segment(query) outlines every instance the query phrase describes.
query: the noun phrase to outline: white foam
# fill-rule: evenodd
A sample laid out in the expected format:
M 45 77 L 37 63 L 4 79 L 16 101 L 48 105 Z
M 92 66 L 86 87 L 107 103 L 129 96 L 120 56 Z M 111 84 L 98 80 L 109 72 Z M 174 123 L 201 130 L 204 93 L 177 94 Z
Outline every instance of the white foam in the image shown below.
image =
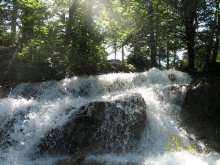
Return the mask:
M 195 155 L 188 152 L 182 151 L 180 152 L 168 152 L 161 154 L 148 155 L 148 156 L 141 155 L 128 153 L 129 154 L 113 154 L 93 155 L 87 156 L 86 161 L 87 163 L 94 162 L 100 162 L 107 165 L 123 165 L 128 164 L 149 165 L 193 165 L 191 164 L 200 165 L 220 165 L 220 156 L 219 154 L 199 155 L 200 154 Z
M 155 68 L 147 72 L 139 73 L 117 73 L 95 76 L 66 78 L 60 81 L 51 81 L 40 83 L 23 83 L 18 85 L 11 93 L 9 97 L 0 100 L 0 122 L 4 123 L 6 118 L 15 116 L 16 120 L 13 126 L 13 131 L 9 131 L 10 138 L 18 142 L 5 150 L 0 150 L 1 165 L 21 165 L 50 164 L 58 158 L 50 157 L 46 157 L 33 160 L 35 146 L 39 141 L 50 130 L 65 123 L 70 115 L 75 112 L 68 113 L 66 109 L 72 107 L 78 108 L 92 101 L 112 101 L 117 100 L 133 93 L 140 93 L 144 99 L 148 108 L 146 111 L 148 119 L 148 125 L 144 133 L 141 143 L 136 152 L 125 154 L 119 154 L 112 153 L 101 155 L 91 155 L 86 158 L 87 161 L 94 161 L 103 162 L 107 164 L 124 164 L 128 163 L 141 164 L 158 164 L 162 165 L 183 164 L 188 164 L 193 161 L 196 164 L 207 164 L 220 165 L 219 155 L 214 154 L 204 155 L 195 155 L 185 152 L 168 152 L 165 147 L 168 142 L 169 136 L 174 135 L 182 138 L 186 138 L 179 129 L 174 118 L 181 108 L 176 104 L 175 99 L 183 100 L 185 87 L 178 88 L 183 92 L 170 92 L 170 86 L 186 85 L 192 80 L 187 74 L 174 70 L 161 71 Z M 167 76 L 171 74 L 175 75 L 176 81 L 171 81 Z M 16 116 L 21 112 L 20 116 Z

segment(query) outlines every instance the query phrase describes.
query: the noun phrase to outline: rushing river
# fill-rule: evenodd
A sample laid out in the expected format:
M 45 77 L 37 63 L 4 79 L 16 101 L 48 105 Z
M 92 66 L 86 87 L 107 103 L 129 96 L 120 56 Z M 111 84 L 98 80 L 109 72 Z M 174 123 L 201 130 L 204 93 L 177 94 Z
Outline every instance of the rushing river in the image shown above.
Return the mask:
M 85 77 L 75 77 L 69 78 L 59 81 L 50 81 L 39 83 L 23 83 L 18 85 L 12 90 L 7 98 L 0 99 L 0 165 L 49 165 L 61 158 L 49 156 L 41 157 L 36 158 L 35 154 L 36 144 L 52 129 L 65 123 L 71 114 L 66 115 L 65 110 L 71 107 L 78 108 L 90 102 L 99 101 L 106 101 L 110 102 L 124 97 L 133 93 L 139 93 L 144 99 L 147 106 L 146 113 L 148 122 L 139 145 L 136 150 L 126 153 L 108 153 L 92 155 L 88 154 L 85 159 L 85 162 L 97 162 L 108 165 L 189 165 L 193 164 L 198 165 L 220 165 L 220 155 L 216 153 L 193 153 L 186 150 L 179 150 L 172 146 L 172 137 L 188 143 L 188 136 L 193 140 L 193 135 L 189 135 L 178 125 L 178 114 L 181 110 L 181 104 L 183 100 L 187 85 L 191 80 L 190 76 L 184 73 L 173 70 L 161 71 L 154 68 L 147 72 L 139 73 L 119 73 Z M 168 79 L 169 75 L 175 75 L 175 82 Z M 198 142 L 197 145 L 204 149 L 204 144 Z M 8 124 L 9 119 L 14 121 Z M 178 90 L 180 92 L 173 91 L 172 89 Z M 184 146 L 189 144 L 180 144 Z

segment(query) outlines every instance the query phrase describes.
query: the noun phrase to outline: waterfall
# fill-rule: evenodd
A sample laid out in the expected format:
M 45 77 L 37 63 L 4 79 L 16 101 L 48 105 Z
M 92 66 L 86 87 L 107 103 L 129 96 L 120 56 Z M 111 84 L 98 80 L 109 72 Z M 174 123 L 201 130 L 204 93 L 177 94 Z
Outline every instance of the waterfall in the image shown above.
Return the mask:
M 188 142 L 189 135 L 178 125 L 178 115 L 181 110 L 181 104 L 184 98 L 187 84 L 192 80 L 187 74 L 172 69 L 170 70 L 161 71 L 153 67 L 151 70 L 141 73 L 116 73 L 94 76 L 74 77 L 64 79 L 60 81 L 51 81 L 35 83 L 23 83 L 18 85 L 12 90 L 7 98 L 0 99 L 0 164 L 5 165 L 49 165 L 67 155 L 62 155 L 56 156 L 52 155 L 36 156 L 36 146 L 42 138 L 46 136 L 49 131 L 58 127 L 62 127 L 68 120 L 70 116 L 74 116 L 77 109 L 91 102 L 114 102 L 130 95 L 138 93 L 144 99 L 146 106 L 147 126 L 144 128 L 142 136 L 138 145 L 134 150 L 127 152 L 109 152 L 94 154 L 87 154 L 85 158 L 85 163 L 96 162 L 109 165 L 122 165 L 127 164 L 142 165 L 174 165 L 178 164 L 186 165 L 195 164 L 206 165 L 210 164 L 215 165 L 220 165 L 220 155 L 216 153 L 200 154 L 202 153 L 191 153 L 185 150 L 176 150 L 172 151 L 168 149 L 173 136 L 184 142 Z M 170 75 L 174 75 L 175 79 L 170 79 Z M 72 111 L 66 111 L 73 106 Z M 199 144 L 201 148 L 204 144 Z

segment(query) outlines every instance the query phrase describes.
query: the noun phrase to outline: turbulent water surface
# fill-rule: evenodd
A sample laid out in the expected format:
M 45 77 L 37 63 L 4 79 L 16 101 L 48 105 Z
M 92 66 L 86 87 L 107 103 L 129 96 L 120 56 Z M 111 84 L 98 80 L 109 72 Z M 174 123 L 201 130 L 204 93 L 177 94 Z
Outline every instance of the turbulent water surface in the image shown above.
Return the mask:
M 147 126 L 139 145 L 135 151 L 128 153 L 109 153 L 94 155 L 88 155 L 85 160 L 87 162 L 98 162 L 109 165 L 122 165 L 126 164 L 141 165 L 182 165 L 189 165 L 193 164 L 206 165 L 220 165 L 220 155 L 215 153 L 204 154 L 175 150 L 175 146 L 170 148 L 170 137 L 177 137 L 183 141 L 187 141 L 187 135 L 178 125 L 178 114 L 181 110 L 180 105 L 184 98 L 184 93 L 186 89 L 186 85 L 192 80 L 187 74 L 173 70 L 161 71 L 154 68 L 147 72 L 124 74 L 126 73 L 109 74 L 97 76 L 85 77 L 77 77 L 67 78 L 61 81 L 51 81 L 39 83 L 23 83 L 15 87 L 7 98 L 0 99 L 0 137 L 5 137 L 0 140 L 0 165 L 50 165 L 59 158 L 49 156 L 45 157 L 35 158 L 36 146 L 39 142 L 46 134 L 50 130 L 65 123 L 71 113 L 67 115 L 64 110 L 70 107 L 78 108 L 90 102 L 97 101 L 113 101 L 135 93 L 141 94 L 145 101 L 147 106 L 146 112 L 148 120 Z M 175 75 L 175 82 L 168 79 L 169 75 Z M 6 124 L 9 119 L 13 119 L 13 124 Z M 204 147 L 202 143 L 200 148 Z

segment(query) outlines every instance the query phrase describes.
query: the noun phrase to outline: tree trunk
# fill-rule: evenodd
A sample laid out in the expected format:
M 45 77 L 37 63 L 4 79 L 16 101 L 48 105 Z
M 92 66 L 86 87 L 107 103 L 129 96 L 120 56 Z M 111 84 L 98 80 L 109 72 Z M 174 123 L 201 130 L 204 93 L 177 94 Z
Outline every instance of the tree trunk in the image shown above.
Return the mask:
M 70 5 L 69 10 L 69 14 L 66 27 L 66 32 L 64 40 L 64 46 L 66 47 L 68 46 L 70 42 L 70 38 L 72 37 L 72 31 L 73 21 L 74 15 L 76 11 L 77 5 L 77 0 L 69 0 L 69 7 Z
M 92 9 L 93 4 L 93 0 L 87 0 L 85 15 L 85 19 L 86 23 L 85 21 L 86 30 L 89 35 L 92 35 L 93 29 L 93 22 L 92 13 L 93 7 Z
M 114 48 L 115 60 L 117 59 L 117 42 L 115 40 Z
M 194 47 L 195 43 L 194 39 L 193 35 L 194 36 L 191 32 L 188 32 L 186 33 L 187 37 L 187 43 L 188 59 L 188 65 L 189 71 L 194 71 L 195 68 L 194 67 L 195 63 L 194 65 L 195 61 L 195 52 Z
M 13 2 L 13 7 L 11 17 L 11 31 L 15 37 L 16 33 L 16 28 L 17 14 L 18 8 L 17 4 L 17 0 L 13 0 L 12 4 Z
M 176 56 L 177 51 L 175 49 L 174 51 L 174 56 L 173 63 L 175 66 L 176 62 L 176 58 L 177 54 Z
M 155 67 L 157 66 L 156 57 L 157 54 L 155 37 L 154 31 L 155 31 L 154 27 L 154 23 L 153 14 L 154 14 L 153 5 L 151 1 L 149 1 L 148 7 L 149 23 L 149 29 L 148 29 L 150 34 L 149 41 L 150 53 L 152 66 Z
M 215 34 L 216 37 L 216 40 L 214 46 L 213 54 L 212 59 L 212 63 L 215 63 L 217 60 L 218 52 L 219 48 L 219 44 L 220 30 L 220 20 L 219 7 L 219 3 L 217 3 L 217 8 L 216 6 L 217 10 L 218 17 L 217 22 L 218 20 L 217 26 L 216 36 Z
M 124 54 L 125 56 L 124 51 L 124 45 L 122 45 L 122 62 L 124 62 Z
M 195 67 L 194 65 L 195 61 L 195 52 L 194 48 L 195 44 L 196 24 L 195 21 L 197 17 L 196 9 L 196 5 L 195 2 L 191 3 L 190 2 L 192 1 L 186 0 L 182 0 L 184 13 L 184 21 L 185 31 L 186 43 L 188 54 L 188 67 L 189 71 L 194 71 Z
M 213 42 L 214 34 L 214 30 L 212 30 L 212 34 L 211 34 L 209 39 L 208 40 L 207 48 L 206 51 L 205 64 L 205 68 L 207 68 L 209 66 L 211 58 L 211 56 L 213 48 Z
M 161 68 L 162 67 L 161 62 L 161 55 L 162 54 L 158 53 L 158 60 L 159 68 Z
M 166 53 L 167 61 L 167 70 L 169 67 L 169 54 L 168 41 L 167 43 L 167 49 Z
M 24 12 L 23 16 L 24 18 L 22 22 L 22 38 L 23 42 L 25 42 L 26 44 L 26 42 L 34 37 L 34 19 L 32 18 L 34 13 L 33 12 L 31 9 L 24 9 L 24 11 L 22 12 Z

